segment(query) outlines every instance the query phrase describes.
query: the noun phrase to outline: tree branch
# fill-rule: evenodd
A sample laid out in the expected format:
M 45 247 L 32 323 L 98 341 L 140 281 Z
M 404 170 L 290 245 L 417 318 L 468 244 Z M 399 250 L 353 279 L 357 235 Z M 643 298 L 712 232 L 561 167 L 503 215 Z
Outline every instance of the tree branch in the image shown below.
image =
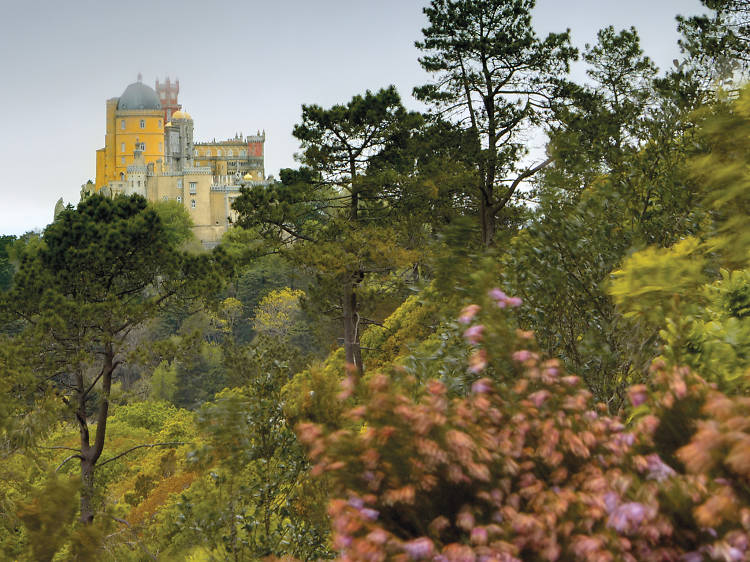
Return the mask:
M 56 473 L 69 461 L 75 458 L 82 459 L 82 456 L 79 454 L 73 454 L 68 457 L 62 461 L 62 462 L 55 470 Z
M 143 444 L 139 445 L 131 448 L 121 453 L 98 464 L 99 467 L 103 466 L 108 463 L 116 460 L 129 453 L 138 449 L 145 448 L 149 448 L 165 446 L 178 446 L 192 444 L 191 442 L 163 442 L 165 443 Z

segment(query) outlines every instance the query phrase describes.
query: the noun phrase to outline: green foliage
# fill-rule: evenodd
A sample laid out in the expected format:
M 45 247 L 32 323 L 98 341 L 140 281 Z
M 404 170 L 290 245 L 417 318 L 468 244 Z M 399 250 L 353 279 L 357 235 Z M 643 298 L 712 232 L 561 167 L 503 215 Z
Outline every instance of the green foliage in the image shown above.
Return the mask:
M 433 0 L 424 10 L 430 25 L 423 29 L 424 39 L 415 44 L 424 54 L 419 60 L 422 67 L 434 76 L 434 82 L 414 89 L 416 98 L 431 104 L 434 114 L 444 115 L 458 123 L 468 133 L 464 150 L 477 174 L 476 181 L 462 186 L 461 196 L 470 200 L 481 226 L 482 243 L 489 245 L 503 221 L 513 220 L 512 199 L 520 183 L 549 164 L 550 159 L 537 166 L 525 167 L 520 160 L 526 154 L 524 134 L 530 126 L 541 124 L 552 108 L 551 100 L 563 97 L 568 86 L 561 77 L 568 72 L 570 61 L 576 58 L 577 52 L 569 43 L 569 33 L 551 34 L 542 41 L 536 35 L 530 21 L 534 0 L 491 0 L 480 2 L 466 1 Z
M 174 398 L 177 388 L 177 370 L 174 364 L 170 364 L 163 360 L 154 371 L 151 377 L 151 399 L 155 401 L 161 401 L 172 402 Z
M 4 236 L 0 236 L 0 291 L 7 290 L 10 286 L 12 281 L 14 270 L 10 261 L 9 248 L 15 240 L 15 236 L 2 235 Z
M 289 555 L 304 559 L 315 559 L 327 556 L 325 517 L 321 510 L 320 492 L 311 487 L 307 473 L 307 463 L 281 411 L 281 387 L 289 377 L 288 367 L 277 359 L 277 350 L 260 340 L 255 346 L 232 350 L 233 368 L 243 372 L 233 378 L 245 380 L 243 388 L 222 391 L 213 403 L 204 405 L 199 414 L 199 425 L 207 444 L 195 453 L 195 460 L 208 471 L 169 510 L 160 515 L 162 540 L 171 545 L 167 552 L 176 555 L 200 541 L 215 555 L 237 560 L 273 555 L 278 556 Z
M 184 205 L 174 200 L 167 201 L 158 201 L 151 204 L 158 215 L 164 227 L 167 238 L 170 244 L 176 247 L 179 247 L 191 241 L 194 241 L 194 235 L 192 230 L 193 222 L 191 217 L 188 211 Z

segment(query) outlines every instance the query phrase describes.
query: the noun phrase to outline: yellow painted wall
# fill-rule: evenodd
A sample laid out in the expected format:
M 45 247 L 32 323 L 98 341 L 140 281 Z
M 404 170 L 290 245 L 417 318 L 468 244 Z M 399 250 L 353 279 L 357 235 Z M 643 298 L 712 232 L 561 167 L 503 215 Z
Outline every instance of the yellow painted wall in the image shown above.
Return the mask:
M 163 160 L 164 150 L 164 127 L 162 110 L 127 110 L 115 112 L 115 143 L 114 147 L 115 159 L 114 173 L 112 179 L 118 179 L 121 172 L 126 173 L 127 166 L 133 164 L 133 153 L 136 142 L 145 143 L 144 159 L 146 164 Z M 145 127 L 140 126 L 142 120 Z
M 164 148 L 164 127 L 162 110 L 116 110 L 118 98 L 107 100 L 107 108 L 105 146 L 101 158 L 97 150 L 97 172 L 95 186 L 97 191 L 109 182 L 119 180 L 121 172 L 127 176 L 127 167 L 133 163 L 133 153 L 136 141 L 145 143 L 144 159 L 146 164 L 153 163 L 163 160 Z M 142 119 L 145 127 L 140 126 Z

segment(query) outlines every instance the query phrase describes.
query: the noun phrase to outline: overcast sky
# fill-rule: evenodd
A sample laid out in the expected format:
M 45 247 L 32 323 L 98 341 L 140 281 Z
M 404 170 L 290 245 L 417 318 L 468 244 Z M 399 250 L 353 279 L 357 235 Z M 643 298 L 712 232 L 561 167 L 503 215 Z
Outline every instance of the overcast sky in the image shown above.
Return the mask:
M 155 79 L 180 78 L 180 101 L 195 121 L 195 141 L 231 138 L 238 132 L 266 131 L 266 174 L 278 175 L 279 168 L 293 166 L 298 145 L 291 133 L 304 102 L 327 106 L 348 100 L 354 94 L 395 83 L 408 107 L 419 108 L 411 98 L 411 89 L 427 79 L 417 63 L 418 53 L 414 46 L 426 22 L 421 10 L 428 0 L 223 0 L 219 2 L 163 0 L 0 0 L 0 234 L 16 234 L 48 224 L 58 197 L 77 204 L 80 185 L 95 176 L 95 151 L 104 145 L 106 98 L 119 96 L 141 71 L 144 82 L 152 86 Z M 533 19 L 539 34 L 570 28 L 576 46 L 595 41 L 596 30 L 612 23 L 616 28 L 637 26 L 646 52 L 662 68 L 678 56 L 675 15 L 701 13 L 700 0 L 538 0 Z

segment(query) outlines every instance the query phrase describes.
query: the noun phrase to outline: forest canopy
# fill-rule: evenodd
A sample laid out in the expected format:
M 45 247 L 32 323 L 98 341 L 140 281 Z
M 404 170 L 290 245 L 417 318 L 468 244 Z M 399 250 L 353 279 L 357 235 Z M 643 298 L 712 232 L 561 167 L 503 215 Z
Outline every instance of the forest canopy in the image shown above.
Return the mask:
M 181 205 L 87 192 L 77 205 L 61 208 L 44 231 L 0 238 L 0 557 L 10 560 L 523 560 L 730 561 L 750 559 L 750 272 L 750 86 L 741 85 L 750 61 L 750 4 L 745 0 L 702 0 L 707 15 L 676 14 L 681 57 L 661 71 L 641 46 L 638 29 L 605 27 L 580 51 L 571 44 L 572 29 L 539 36 L 532 23 L 533 0 L 432 0 L 423 7 L 427 26 L 414 32 L 420 63 L 430 79 L 410 92 L 426 109 L 416 113 L 392 84 L 343 98 L 327 107 L 305 99 L 293 135 L 300 141 L 299 166 L 245 188 L 232 205 L 237 219 L 216 248 L 206 250 L 192 236 L 190 216 Z M 587 79 L 576 83 L 569 68 L 579 60 Z M 546 138 L 543 154 L 528 147 L 532 135 Z

